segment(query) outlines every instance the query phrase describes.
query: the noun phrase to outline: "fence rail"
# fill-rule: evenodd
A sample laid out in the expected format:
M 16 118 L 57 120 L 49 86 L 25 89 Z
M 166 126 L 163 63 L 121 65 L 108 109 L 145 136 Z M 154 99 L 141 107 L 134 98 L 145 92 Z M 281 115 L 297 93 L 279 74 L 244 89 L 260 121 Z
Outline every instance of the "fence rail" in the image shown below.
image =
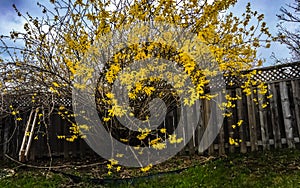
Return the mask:
M 226 153 L 239 152 L 244 153 L 259 150 L 266 150 L 274 148 L 282 148 L 286 147 L 293 148 L 300 146 L 300 62 L 258 69 L 254 79 L 258 79 L 267 83 L 269 95 L 274 95 L 270 98 L 253 93 L 249 95 L 244 94 L 239 86 L 240 80 L 237 78 L 226 78 L 227 89 L 227 93 L 233 96 L 237 95 L 241 96 L 241 100 L 234 101 L 235 108 L 228 110 L 233 116 L 224 118 L 222 126 L 217 137 L 206 152 L 210 154 L 217 154 L 222 155 Z M 95 154 L 82 139 L 75 140 L 75 142 L 68 142 L 62 139 L 58 139 L 57 136 L 70 134 L 69 131 L 70 123 L 57 114 L 57 112 L 53 112 L 47 117 L 49 120 L 47 125 L 39 126 L 35 128 L 33 142 L 30 151 L 30 158 L 50 156 L 61 156 L 66 157 L 91 155 Z M 31 108 L 20 113 L 22 120 L 17 122 L 12 116 L 0 116 L 0 156 L 7 154 L 17 158 L 22 143 L 26 122 L 30 114 Z M 207 125 L 210 115 L 214 113 L 211 109 L 212 105 L 217 105 L 208 101 L 202 101 L 200 113 L 195 111 L 188 113 L 200 115 L 200 120 L 193 137 L 181 153 L 187 153 L 192 154 L 199 152 L 199 145 L 203 132 L 203 128 Z M 11 96 L 10 101 L 2 99 L 0 104 L 1 109 L 5 109 L 8 104 L 14 103 L 24 107 L 31 107 L 31 100 L 26 97 L 21 101 L 15 101 Z M 53 99 L 48 96 L 47 100 L 53 100 L 66 106 L 71 106 L 72 102 L 70 99 Z M 176 122 L 177 117 L 170 115 L 166 117 L 165 123 Z M 230 137 L 236 139 L 237 145 L 229 144 Z M 261 103 L 269 103 L 267 107 L 263 108 Z M 229 85 L 230 82 L 235 82 L 234 87 Z M 239 123 L 243 124 L 240 126 L 231 126 Z M 217 83 L 216 79 L 213 83 Z M 259 100 L 262 96 L 263 100 Z

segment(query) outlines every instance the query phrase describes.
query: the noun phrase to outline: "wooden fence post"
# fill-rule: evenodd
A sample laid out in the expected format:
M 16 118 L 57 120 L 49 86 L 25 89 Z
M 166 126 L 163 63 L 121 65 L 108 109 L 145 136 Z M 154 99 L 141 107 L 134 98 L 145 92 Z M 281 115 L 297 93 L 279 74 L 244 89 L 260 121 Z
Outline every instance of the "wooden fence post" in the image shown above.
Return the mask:
M 197 150 L 199 155 L 203 154 L 203 151 L 201 151 L 200 144 L 203 136 L 204 130 L 203 132 L 204 128 L 203 130 L 204 124 L 204 105 L 205 105 L 203 100 L 200 100 L 200 105 L 199 120 L 197 128 Z
M 267 112 L 266 110 L 267 108 L 263 106 L 266 103 L 265 96 L 259 93 L 258 92 L 259 106 L 259 117 L 261 129 L 261 134 L 263 150 L 271 148 L 269 146 L 269 138 L 268 127 L 267 116 Z
M 291 113 L 289 99 L 288 94 L 288 90 L 286 82 L 281 82 L 279 83 L 280 89 L 280 94 L 282 107 L 284 122 L 286 136 L 286 140 L 289 148 L 295 148 L 293 135 L 292 120 L 292 115 Z
M 294 102 L 295 110 L 296 121 L 298 130 L 298 135 L 300 139 L 300 108 L 299 110 L 300 106 L 300 91 L 299 82 L 300 80 L 292 80 L 291 82 L 292 86 L 292 90 Z
M 255 151 L 258 150 L 257 136 L 256 123 L 256 119 L 255 108 L 253 98 L 254 98 L 253 93 L 252 94 L 247 96 L 247 103 L 248 115 L 248 119 L 250 134 L 250 139 L 251 151 Z
M 274 147 L 277 148 L 281 148 L 282 146 L 281 139 L 281 135 L 279 123 L 279 119 L 278 104 L 277 102 L 279 99 L 275 85 L 275 83 L 273 83 L 268 85 L 271 92 L 273 96 L 270 98 L 270 102 L 271 118 L 272 127 L 274 139 Z

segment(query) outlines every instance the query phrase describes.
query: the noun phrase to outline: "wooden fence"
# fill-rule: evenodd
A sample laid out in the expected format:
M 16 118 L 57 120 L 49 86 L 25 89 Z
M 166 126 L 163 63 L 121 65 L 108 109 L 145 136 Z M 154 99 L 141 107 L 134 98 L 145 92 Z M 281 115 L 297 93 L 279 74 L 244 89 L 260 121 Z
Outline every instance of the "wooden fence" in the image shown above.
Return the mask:
M 261 96 L 258 94 L 245 95 L 240 87 L 233 87 L 228 84 L 234 82 L 236 85 L 242 81 L 236 78 L 226 78 L 226 86 L 227 93 L 233 96 L 237 95 L 241 96 L 241 100 L 233 102 L 236 108 L 230 109 L 231 117 L 225 117 L 221 128 L 217 137 L 207 150 L 208 154 L 217 154 L 222 155 L 226 153 L 239 152 L 244 153 L 259 150 L 266 150 L 276 148 L 299 148 L 300 144 L 300 62 L 258 69 L 258 73 L 254 78 L 266 82 L 268 87 L 268 95 L 274 96 L 270 98 L 263 97 L 263 100 L 258 100 Z M 69 131 L 70 124 L 54 111 L 49 117 L 50 122 L 46 125 L 36 127 L 34 131 L 34 137 L 30 152 L 30 158 L 41 157 L 55 156 L 72 157 L 91 155 L 96 155 L 82 139 L 75 140 L 75 142 L 68 142 L 63 139 L 58 139 L 57 136 L 70 134 Z M 0 117 L 0 158 L 7 154 L 17 158 L 19 153 L 25 129 L 26 122 L 29 117 L 30 109 L 21 113 L 22 121 L 17 121 L 11 116 Z M 200 142 L 203 128 L 207 125 L 211 114 L 215 113 L 210 108 L 212 104 L 207 101 L 202 101 L 201 104 L 200 112 L 188 112 L 191 113 L 197 113 L 201 117 L 199 123 L 192 139 L 181 153 L 193 154 L 198 152 Z M 164 123 L 168 124 L 176 122 L 177 117 L 169 114 Z M 71 99 L 58 99 L 67 106 L 71 106 Z M 229 144 L 230 138 L 236 139 L 237 144 Z M 269 103 L 267 107 L 263 108 L 261 103 Z M 259 105 L 255 103 L 256 98 Z M 241 122 L 241 126 L 237 125 Z M 213 81 L 218 82 L 218 80 Z M 26 103 L 26 101 L 21 102 Z

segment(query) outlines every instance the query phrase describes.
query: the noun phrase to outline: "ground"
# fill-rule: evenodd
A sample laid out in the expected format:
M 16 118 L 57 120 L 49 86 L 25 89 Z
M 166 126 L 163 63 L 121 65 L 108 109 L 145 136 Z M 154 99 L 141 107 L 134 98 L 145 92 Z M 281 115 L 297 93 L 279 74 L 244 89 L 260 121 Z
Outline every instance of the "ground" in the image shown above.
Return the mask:
M 49 166 L 49 160 L 39 160 L 29 163 L 25 166 L 12 161 L 9 159 L 2 161 L 0 169 L 0 187 L 98 187 L 300 187 L 300 150 L 292 150 L 284 149 L 279 151 L 257 152 L 249 154 L 234 154 L 227 156 L 218 157 L 190 156 L 181 156 L 175 157 L 162 164 L 155 166 L 147 172 L 141 172 L 141 170 L 136 168 L 122 168 L 118 173 L 114 167 L 114 172 L 108 176 L 107 162 L 101 160 L 96 158 L 90 159 L 72 159 L 68 160 L 58 159 L 53 159 L 52 164 L 52 170 L 44 166 Z

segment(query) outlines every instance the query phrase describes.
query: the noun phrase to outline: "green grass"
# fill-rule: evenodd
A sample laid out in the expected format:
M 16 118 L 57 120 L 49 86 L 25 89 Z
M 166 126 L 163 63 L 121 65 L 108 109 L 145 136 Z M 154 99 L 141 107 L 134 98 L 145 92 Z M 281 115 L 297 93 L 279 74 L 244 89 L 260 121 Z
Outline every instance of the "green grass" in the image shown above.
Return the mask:
M 0 187 L 17 187 L 26 188 L 45 187 L 50 187 L 54 188 L 60 186 L 62 182 L 66 183 L 68 179 L 66 179 L 60 175 L 56 174 L 50 174 L 47 175 L 43 173 L 36 171 L 22 171 L 22 173 L 14 175 L 13 177 L 5 178 L 1 180 L 0 181 Z
M 197 166 L 189 169 L 185 171 L 180 174 L 172 175 L 146 180 L 136 182 L 132 184 L 124 184 L 119 187 L 129 187 L 127 186 L 136 187 L 300 187 L 300 170 L 292 171 L 283 170 L 278 166 L 274 168 L 269 164 L 265 164 L 262 160 L 261 162 L 247 165 L 248 164 L 243 164 L 244 160 L 233 159 L 233 161 L 226 160 L 222 159 L 219 159 L 202 166 Z
M 204 164 L 191 167 L 179 173 L 166 174 L 158 176 L 134 178 L 126 181 L 115 183 L 105 184 L 105 187 L 244 187 L 300 187 L 300 150 L 283 150 L 264 153 L 254 153 L 246 155 L 232 155 L 227 157 L 217 158 Z M 65 187 L 69 186 L 82 187 L 103 187 L 103 185 L 92 183 L 89 178 L 81 174 L 81 176 L 84 176 L 79 183 L 74 183 L 70 178 L 60 174 L 45 171 L 41 171 L 37 169 L 19 169 L 15 168 L 16 173 L 13 177 L 0 178 L 0 187 Z M 154 170 L 149 174 L 153 173 L 155 174 L 158 170 Z M 80 173 L 74 171 L 73 174 Z M 163 165 L 169 165 L 167 163 Z

